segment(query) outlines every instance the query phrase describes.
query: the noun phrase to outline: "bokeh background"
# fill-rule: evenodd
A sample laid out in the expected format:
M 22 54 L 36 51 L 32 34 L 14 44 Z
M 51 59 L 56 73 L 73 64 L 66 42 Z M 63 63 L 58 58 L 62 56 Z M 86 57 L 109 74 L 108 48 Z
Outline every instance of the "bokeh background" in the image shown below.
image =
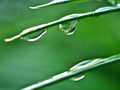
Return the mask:
M 54 75 L 62 72 L 69 69 L 69 68 L 83 60 L 102 57 L 102 58 L 110 56 L 116 54 L 120 53 L 120 12 L 116 12 L 98 16 L 88 18 L 79 20 L 79 24 L 77 29 L 75 33 L 71 36 L 67 36 L 59 30 L 58 26 L 54 26 L 49 28 L 48 32 L 39 40 L 35 42 L 30 42 L 24 41 L 19 39 L 9 43 L 4 42 L 4 38 L 10 37 L 19 33 L 24 29 L 32 26 L 41 24 L 46 23 L 52 21 L 69 14 L 76 13 L 80 13 L 94 10 L 100 7 L 111 5 L 105 0 L 98 2 L 95 0 L 89 2 L 79 3 L 73 3 L 58 5 L 51 6 L 43 8 L 36 10 L 31 10 L 27 7 L 46 3 L 51 0 L 0 0 L 0 90 L 18 90 L 22 88 L 35 83 L 43 80 L 49 78 Z M 68 90 L 119 90 L 120 82 L 120 63 L 116 63 L 114 64 L 100 68 L 88 73 L 85 73 L 86 77 L 82 80 L 77 82 L 72 81 L 69 79 L 64 81 L 38 90 L 63 90 L 61 89 Z

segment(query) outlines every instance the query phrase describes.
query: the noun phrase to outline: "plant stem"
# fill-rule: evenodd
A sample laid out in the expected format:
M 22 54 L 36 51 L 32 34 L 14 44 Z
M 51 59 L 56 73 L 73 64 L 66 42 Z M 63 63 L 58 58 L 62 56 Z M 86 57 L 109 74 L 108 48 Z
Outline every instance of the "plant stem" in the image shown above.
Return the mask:
M 96 59 L 92 60 L 88 60 L 81 62 L 78 64 L 69 69 L 69 70 L 56 75 L 49 79 L 45 80 L 41 82 L 39 82 L 37 83 L 22 89 L 20 90 L 31 90 L 43 87 L 56 82 L 62 80 L 72 77 L 76 75 L 81 74 L 88 71 L 89 69 L 89 71 L 93 69 L 96 69 L 98 67 L 111 63 L 118 61 L 120 61 L 120 54 L 119 54 L 117 55 L 116 55 L 106 58 L 101 59 L 101 58 Z
M 44 24 L 43 24 L 36 26 L 28 28 L 24 30 L 19 34 L 11 38 L 5 39 L 5 42 L 9 42 L 21 37 L 27 34 L 31 34 L 30 33 L 45 29 L 52 26 L 60 24 L 64 22 L 73 20 L 80 19 L 93 16 L 98 15 L 105 14 L 106 13 L 115 12 L 120 10 L 120 3 L 118 4 L 117 4 L 114 6 L 108 6 L 100 8 L 97 9 L 97 10 L 85 13 L 80 13 L 68 15 L 57 20 Z

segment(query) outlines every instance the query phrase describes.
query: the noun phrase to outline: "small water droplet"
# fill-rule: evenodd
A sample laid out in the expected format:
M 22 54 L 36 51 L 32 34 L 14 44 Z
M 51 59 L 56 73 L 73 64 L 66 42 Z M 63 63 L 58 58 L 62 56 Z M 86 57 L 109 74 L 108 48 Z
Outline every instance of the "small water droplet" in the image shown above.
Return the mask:
M 117 6 L 120 7 L 120 3 L 118 3 Z
M 117 1 L 115 0 L 108 0 L 108 2 L 109 2 L 113 5 L 117 4 Z
M 81 66 L 83 66 L 91 62 L 91 60 L 85 60 L 87 61 L 83 61 L 77 64 L 70 68 L 70 72 L 71 71 Z
M 75 21 L 71 21 L 65 22 L 59 25 L 59 28 L 62 29 L 60 30 L 66 34 L 64 35 L 72 35 L 74 33 L 77 26 L 78 20 L 73 20 Z
M 84 75 L 81 75 L 71 78 L 71 80 L 76 81 L 78 81 L 84 78 L 86 76 Z
M 42 37 L 46 32 L 48 30 L 39 30 L 41 31 L 33 32 L 31 33 L 22 37 L 21 38 L 21 39 L 32 42 L 32 41 L 36 41 Z
M 111 6 L 106 6 L 108 7 L 103 7 L 96 10 L 95 9 L 95 13 L 99 13 L 102 12 L 113 9 L 115 7 Z
M 82 69 L 86 69 L 88 67 L 92 67 L 94 65 L 102 63 L 104 61 L 100 58 L 96 58 L 98 59 L 91 60 L 87 60 L 79 63 L 70 68 L 70 72 L 72 72 Z

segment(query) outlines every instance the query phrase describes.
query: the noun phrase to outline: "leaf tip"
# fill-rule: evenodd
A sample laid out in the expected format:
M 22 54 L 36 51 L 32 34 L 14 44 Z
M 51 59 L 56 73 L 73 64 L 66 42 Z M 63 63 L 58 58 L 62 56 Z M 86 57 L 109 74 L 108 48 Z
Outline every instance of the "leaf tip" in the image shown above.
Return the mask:
M 28 8 L 33 9 L 37 9 L 39 7 L 33 7 L 31 6 Z
M 3 40 L 6 42 L 10 42 L 22 36 L 18 35 L 17 35 L 16 36 L 9 38 Z
M 10 42 L 12 40 L 8 39 L 4 39 L 4 42 Z

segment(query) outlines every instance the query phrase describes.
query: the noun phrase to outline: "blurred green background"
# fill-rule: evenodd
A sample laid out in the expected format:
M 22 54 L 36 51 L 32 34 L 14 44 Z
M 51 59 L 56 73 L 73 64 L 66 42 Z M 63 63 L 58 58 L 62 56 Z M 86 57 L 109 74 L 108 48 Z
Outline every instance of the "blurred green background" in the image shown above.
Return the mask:
M 43 8 L 36 10 L 31 10 L 27 7 L 45 3 L 51 0 L 0 0 L 0 90 L 18 90 L 22 88 L 35 83 L 43 80 L 49 78 L 54 75 L 62 72 L 69 69 L 69 68 L 83 60 L 90 59 L 90 58 L 107 57 L 116 54 L 120 53 L 120 12 L 116 12 L 98 16 L 88 18 L 79 20 L 79 24 L 77 29 L 75 33 L 71 36 L 67 36 L 59 30 L 58 26 L 51 27 L 48 31 L 39 41 L 35 42 L 30 42 L 24 41 L 19 39 L 9 43 L 5 43 L 4 40 L 5 38 L 10 37 L 19 33 L 24 29 L 32 26 L 41 24 L 46 23 L 52 21 L 69 14 L 76 13 L 80 13 L 89 11 L 94 10 L 100 7 L 110 5 L 106 0 L 100 1 L 102 2 L 93 1 L 85 3 L 72 3 L 52 6 Z M 63 90 L 61 89 L 68 90 L 119 90 L 120 80 L 119 75 L 120 77 L 120 63 L 115 63 L 117 64 L 110 65 L 93 71 L 85 74 L 87 76 L 83 80 L 76 82 L 69 80 L 69 79 L 64 81 L 38 90 Z

